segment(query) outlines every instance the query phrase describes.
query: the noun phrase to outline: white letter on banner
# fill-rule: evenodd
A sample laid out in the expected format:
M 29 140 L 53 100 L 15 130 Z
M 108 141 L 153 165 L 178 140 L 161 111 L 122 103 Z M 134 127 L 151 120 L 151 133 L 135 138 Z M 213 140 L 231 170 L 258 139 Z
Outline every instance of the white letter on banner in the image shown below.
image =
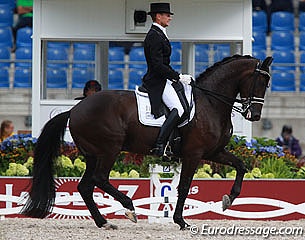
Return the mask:
M 67 192 L 56 192 L 56 198 L 64 197 L 68 197 L 71 195 Z M 62 206 L 66 206 L 70 204 L 69 200 L 68 202 L 65 202 L 57 203 L 57 205 Z
M 119 185 L 118 188 L 119 191 L 127 191 L 126 196 L 129 196 L 127 197 L 132 198 L 134 195 L 139 186 L 137 185 Z

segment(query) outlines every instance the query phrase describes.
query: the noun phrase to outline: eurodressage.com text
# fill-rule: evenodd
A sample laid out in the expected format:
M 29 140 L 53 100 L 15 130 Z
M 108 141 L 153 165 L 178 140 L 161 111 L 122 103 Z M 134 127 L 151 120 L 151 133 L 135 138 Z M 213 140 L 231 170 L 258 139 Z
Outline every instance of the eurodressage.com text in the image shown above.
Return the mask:
M 252 227 L 244 226 L 239 226 L 233 225 L 229 227 L 218 227 L 210 226 L 207 224 L 203 224 L 200 226 L 194 225 L 190 226 L 190 232 L 192 235 L 213 236 L 229 236 L 227 235 L 236 236 L 260 236 L 266 238 L 273 236 L 303 236 L 304 232 L 303 227 L 269 227 L 267 226 L 263 227 L 259 227 L 250 226 Z

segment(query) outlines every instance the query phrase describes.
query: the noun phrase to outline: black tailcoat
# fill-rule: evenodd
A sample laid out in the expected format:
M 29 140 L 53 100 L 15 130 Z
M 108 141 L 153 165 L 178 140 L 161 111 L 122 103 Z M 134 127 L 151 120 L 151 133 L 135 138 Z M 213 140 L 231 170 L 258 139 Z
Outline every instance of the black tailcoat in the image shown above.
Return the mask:
M 151 111 L 153 115 L 157 118 L 163 114 L 162 105 L 162 95 L 167 79 L 172 79 L 179 80 L 179 73 L 172 69 L 170 65 L 171 47 L 170 42 L 160 28 L 154 25 L 152 25 L 144 41 L 144 51 L 148 69 L 146 73 L 143 78 L 143 85 L 148 91 L 150 101 L 151 105 Z

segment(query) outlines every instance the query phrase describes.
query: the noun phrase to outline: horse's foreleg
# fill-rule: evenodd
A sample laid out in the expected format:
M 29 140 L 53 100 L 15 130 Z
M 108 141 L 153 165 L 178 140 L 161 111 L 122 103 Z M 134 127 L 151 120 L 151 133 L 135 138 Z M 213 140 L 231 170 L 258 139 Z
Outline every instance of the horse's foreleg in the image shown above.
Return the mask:
M 229 165 L 235 168 L 236 170 L 236 175 L 234 183 L 231 190 L 230 195 L 224 195 L 222 200 L 223 202 L 223 211 L 224 211 L 231 206 L 233 202 L 239 195 L 241 191 L 242 183 L 244 175 L 247 171 L 247 170 L 243 162 L 238 158 L 231 153 L 227 151 L 223 151 L 216 156 L 212 159 L 209 159 L 209 160 L 227 165 Z
M 184 220 L 182 215 L 185 201 L 187 197 L 192 180 L 197 167 L 199 163 L 199 158 L 197 161 L 193 159 L 192 160 L 188 159 L 184 159 L 182 166 L 179 184 L 178 187 L 178 198 L 173 218 L 175 223 L 179 225 L 181 230 L 182 230 L 186 229 L 189 225 Z
M 91 215 L 95 222 L 98 227 L 103 227 L 107 222 L 105 218 L 101 215 L 94 201 L 93 196 L 94 186 L 95 186 L 94 182 L 92 178 L 93 172 L 95 168 L 96 163 L 96 159 L 91 157 L 86 157 L 86 170 L 80 182 L 77 187 Z

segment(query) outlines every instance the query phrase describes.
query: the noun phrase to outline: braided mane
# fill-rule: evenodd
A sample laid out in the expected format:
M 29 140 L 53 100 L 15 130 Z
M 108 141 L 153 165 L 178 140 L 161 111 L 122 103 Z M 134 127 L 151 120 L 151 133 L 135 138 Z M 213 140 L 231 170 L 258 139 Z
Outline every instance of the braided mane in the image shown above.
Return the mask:
M 196 82 L 199 79 L 203 78 L 210 74 L 211 72 L 215 71 L 216 68 L 229 62 L 239 59 L 256 59 L 249 55 L 239 55 L 238 54 L 228 57 L 226 57 L 222 60 L 213 64 L 213 65 L 209 67 L 196 78 Z

